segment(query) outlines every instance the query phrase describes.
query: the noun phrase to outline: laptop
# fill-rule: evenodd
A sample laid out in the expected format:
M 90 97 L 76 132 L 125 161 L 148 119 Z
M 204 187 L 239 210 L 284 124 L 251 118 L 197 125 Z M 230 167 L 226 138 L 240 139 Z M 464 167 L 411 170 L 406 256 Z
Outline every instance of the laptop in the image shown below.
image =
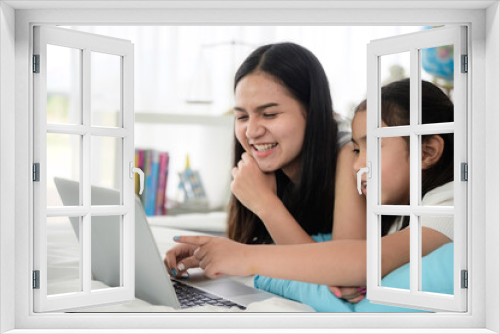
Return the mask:
M 267 299 L 276 295 L 251 287 L 226 277 L 213 280 L 198 275 L 195 279 L 183 280 L 172 279 L 165 267 L 149 225 L 140 198 L 135 196 L 135 233 L 136 237 L 135 258 L 135 297 L 146 301 L 154 305 L 170 306 L 177 309 L 198 306 L 210 305 L 245 309 L 250 303 Z M 120 287 L 120 222 L 118 216 L 93 216 L 91 230 L 91 267 L 93 278 L 106 284 L 111 287 Z M 79 205 L 79 182 L 55 177 L 55 184 L 65 206 Z M 91 186 L 91 205 L 118 205 L 120 196 L 119 192 L 113 189 L 95 186 Z M 71 224 L 78 240 L 79 238 L 79 218 L 70 218 Z M 196 287 L 188 282 L 195 281 Z

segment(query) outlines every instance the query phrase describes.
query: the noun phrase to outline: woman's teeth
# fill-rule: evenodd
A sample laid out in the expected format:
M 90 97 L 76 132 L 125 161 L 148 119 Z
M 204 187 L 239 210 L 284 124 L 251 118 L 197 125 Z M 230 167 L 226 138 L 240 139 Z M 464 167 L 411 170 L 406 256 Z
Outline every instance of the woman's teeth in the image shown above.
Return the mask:
M 260 145 L 254 144 L 253 147 L 260 152 L 265 151 L 273 148 L 278 145 L 276 144 L 258 144 Z

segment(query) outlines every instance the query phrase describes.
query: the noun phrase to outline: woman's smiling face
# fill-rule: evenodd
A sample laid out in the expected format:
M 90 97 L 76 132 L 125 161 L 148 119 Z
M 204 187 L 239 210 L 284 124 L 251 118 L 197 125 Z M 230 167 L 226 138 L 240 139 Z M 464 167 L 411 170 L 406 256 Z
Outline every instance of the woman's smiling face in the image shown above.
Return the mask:
M 235 135 L 239 142 L 248 153 L 252 155 L 263 172 L 273 172 L 280 169 L 293 181 L 297 181 L 300 174 L 300 160 L 306 125 L 306 111 L 303 105 L 292 96 L 287 89 L 268 74 L 261 72 L 254 72 L 244 77 L 238 82 L 235 92 Z

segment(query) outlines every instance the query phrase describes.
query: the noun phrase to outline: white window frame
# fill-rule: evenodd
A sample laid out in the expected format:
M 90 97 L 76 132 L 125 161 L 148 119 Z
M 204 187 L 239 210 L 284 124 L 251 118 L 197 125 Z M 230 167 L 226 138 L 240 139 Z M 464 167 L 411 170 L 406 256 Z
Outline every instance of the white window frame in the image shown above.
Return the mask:
M 420 332 L 456 333 L 460 327 L 466 333 L 492 333 L 500 331 L 499 262 L 500 178 L 498 174 L 500 138 L 499 134 L 500 82 L 500 10 L 497 1 L 476 1 L 453 2 L 446 1 L 364 2 L 334 1 L 329 2 L 283 1 L 226 2 L 222 5 L 215 1 L 150 3 L 126 2 L 136 8 L 151 8 L 142 12 L 132 9 L 105 11 L 96 8 L 117 5 L 112 2 L 79 2 L 73 6 L 84 9 L 61 9 L 56 6 L 72 6 L 67 2 L 36 1 L 32 2 L 3 1 L 0 5 L 0 66 L 2 73 L 0 90 L 1 100 L 1 125 L 0 178 L 2 182 L 0 204 L 1 211 L 0 285 L 2 296 L 0 307 L 0 320 L 1 332 L 32 333 L 41 328 L 49 328 L 53 334 L 58 327 L 64 333 L 71 332 L 71 328 L 93 327 L 93 332 L 100 332 L 97 328 L 163 328 L 168 324 L 172 330 L 192 328 L 192 332 L 203 332 L 205 328 L 251 328 L 255 331 L 290 332 L 283 327 L 330 329 L 339 332 L 354 325 L 361 332 L 388 332 L 391 328 L 398 333 L 413 332 L 418 328 Z M 472 134 L 468 143 L 470 155 L 468 196 L 469 200 L 468 220 L 472 222 L 469 232 L 469 311 L 464 314 L 445 313 L 435 314 L 388 314 L 384 315 L 358 314 L 211 314 L 207 315 L 179 314 L 101 314 L 33 314 L 30 280 L 32 241 L 31 183 L 29 179 L 31 168 L 32 118 L 30 66 L 31 25 L 61 23 L 75 25 L 104 23 L 113 24 L 228 24 L 361 25 L 402 25 L 464 24 L 469 27 L 470 54 L 469 99 L 468 131 Z M 7 209 L 15 204 L 15 213 Z M 15 135 L 6 127 L 15 128 Z M 15 148 L 9 147 L 15 138 Z M 15 99 L 12 84 L 15 80 Z M 48 6 L 54 10 L 40 10 Z M 163 9 L 150 9 L 161 5 Z M 10 198 L 15 194 L 15 202 Z M 143 329 L 135 332 L 147 332 Z
M 129 41 L 50 26 L 34 26 L 34 53 L 39 56 L 39 73 L 33 74 L 34 92 L 34 162 L 40 164 L 40 181 L 33 183 L 34 201 L 34 269 L 39 271 L 39 288 L 34 290 L 34 312 L 78 309 L 132 301 L 135 295 L 135 217 L 134 175 L 131 170 L 134 162 L 134 88 L 134 46 Z M 47 123 L 47 45 L 55 45 L 78 50 L 81 54 L 81 105 L 81 122 L 77 124 L 55 124 Z M 79 231 L 80 259 L 79 257 L 81 291 L 48 296 L 47 285 L 47 217 L 81 217 Z M 46 191 L 47 183 L 47 150 L 46 137 L 50 133 L 77 135 L 81 138 L 79 145 L 81 149 L 79 163 L 80 205 L 68 207 L 47 207 Z M 118 216 L 120 223 L 119 233 L 120 247 L 120 286 L 107 289 L 91 290 L 91 222 L 92 216 Z M 93 125 L 91 107 L 91 59 L 92 51 L 116 56 L 120 63 L 120 113 L 118 127 L 105 127 Z M 91 205 L 91 163 L 92 149 L 91 140 L 101 136 L 121 139 L 118 171 L 120 175 L 116 176 L 120 191 L 119 204 L 102 206 Z
M 367 197 L 367 298 L 372 302 L 427 310 L 464 312 L 466 308 L 467 290 L 461 287 L 461 270 L 467 270 L 466 224 L 467 212 L 467 182 L 461 181 L 461 163 L 467 163 L 467 130 L 466 126 L 467 104 L 467 73 L 461 72 L 461 55 L 467 55 L 466 26 L 448 26 L 371 41 L 367 49 L 367 69 L 368 73 L 367 94 L 367 164 L 370 168 L 368 182 L 368 188 L 376 191 L 369 191 Z M 421 228 L 418 220 L 426 215 L 435 216 L 444 215 L 453 217 L 454 265 L 454 282 L 453 295 L 430 293 L 421 290 L 422 267 L 421 263 L 422 245 Z M 454 121 L 449 123 L 422 124 L 421 107 L 422 103 L 421 82 L 421 50 L 446 45 L 454 45 Z M 421 134 L 454 133 L 454 203 L 453 207 L 421 206 Z M 410 54 L 410 125 L 394 127 L 381 127 L 382 114 L 380 96 L 381 88 L 380 68 L 382 56 L 404 53 Z M 410 290 L 383 287 L 381 283 L 382 263 L 382 247 L 380 235 L 382 215 L 395 215 L 410 216 Z M 407 136 L 410 140 L 410 205 L 381 205 L 381 151 L 380 142 L 382 137 Z

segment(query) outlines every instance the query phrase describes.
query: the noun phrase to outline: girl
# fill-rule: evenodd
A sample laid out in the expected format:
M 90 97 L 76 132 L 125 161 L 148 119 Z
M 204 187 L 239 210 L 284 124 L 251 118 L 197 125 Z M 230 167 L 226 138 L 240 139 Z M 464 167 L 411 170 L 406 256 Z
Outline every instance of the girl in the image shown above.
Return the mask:
M 230 239 L 246 244 L 283 244 L 314 243 L 311 235 L 322 233 L 332 233 L 332 223 L 334 220 L 334 235 L 339 238 L 348 236 L 353 239 L 365 237 L 364 201 L 356 194 L 355 183 L 351 176 L 352 148 L 348 137 L 338 133 L 326 74 L 318 60 L 311 52 L 298 45 L 290 43 L 282 43 L 262 46 L 254 51 L 242 64 L 235 75 L 235 135 L 233 179 L 231 186 L 232 196 L 229 209 L 227 233 Z M 164 262 L 174 276 L 184 274 L 188 267 L 198 267 L 198 260 L 192 255 L 197 246 L 182 245 L 174 248 L 167 252 Z
M 194 255 L 207 276 L 214 278 L 224 275 L 249 275 L 256 274 L 272 277 L 341 287 L 366 286 L 366 240 L 337 240 L 315 244 L 277 246 L 263 245 L 246 245 L 223 238 L 216 238 L 201 236 L 174 237 L 175 241 L 198 247 Z M 422 139 L 422 189 L 424 205 L 453 205 L 453 134 L 426 135 Z M 409 204 L 409 175 L 409 142 L 402 137 L 382 138 L 381 151 L 381 168 L 382 180 L 390 181 L 382 183 L 381 202 L 386 205 Z M 382 277 L 409 261 L 409 234 L 408 223 L 400 218 L 385 222 L 382 232 Z M 409 124 L 409 79 L 386 85 L 382 90 L 382 126 L 393 126 Z M 449 99 L 440 89 L 428 82 L 422 82 L 422 113 L 423 123 L 453 122 L 453 105 Z M 422 220 L 422 254 L 426 255 L 443 245 L 453 240 L 453 223 L 451 219 L 435 217 Z M 352 124 L 355 159 L 353 165 L 354 174 L 366 164 L 366 101 L 357 108 Z M 363 180 L 363 194 L 367 194 L 366 180 Z M 389 182 L 397 178 L 398 182 Z

